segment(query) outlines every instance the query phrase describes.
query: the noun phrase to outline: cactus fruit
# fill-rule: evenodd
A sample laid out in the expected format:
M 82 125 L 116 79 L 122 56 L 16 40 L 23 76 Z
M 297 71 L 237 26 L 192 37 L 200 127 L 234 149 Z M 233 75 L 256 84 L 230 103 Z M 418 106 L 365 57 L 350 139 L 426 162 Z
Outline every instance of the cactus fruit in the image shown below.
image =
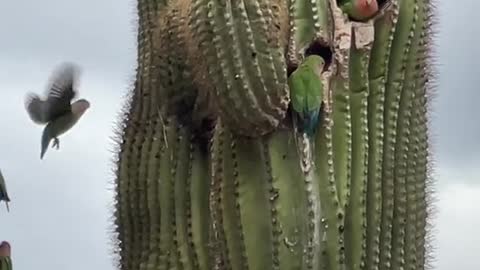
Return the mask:
M 146 269 L 235 270 L 294 269 L 357 270 L 424 269 L 428 265 L 427 220 L 429 214 L 428 171 L 429 152 L 428 136 L 429 46 L 432 18 L 432 4 L 430 0 L 337 1 L 333 0 L 178 0 L 164 1 L 138 0 L 140 18 L 137 79 L 118 131 L 118 155 L 116 175 L 116 207 L 115 216 L 121 270 Z M 318 102 L 319 118 L 310 136 L 296 136 L 292 117 L 287 114 L 288 107 L 298 112 L 298 89 L 287 81 L 296 78 L 305 64 L 312 58 L 322 58 L 322 72 L 305 80 L 305 85 L 322 85 L 322 90 Z

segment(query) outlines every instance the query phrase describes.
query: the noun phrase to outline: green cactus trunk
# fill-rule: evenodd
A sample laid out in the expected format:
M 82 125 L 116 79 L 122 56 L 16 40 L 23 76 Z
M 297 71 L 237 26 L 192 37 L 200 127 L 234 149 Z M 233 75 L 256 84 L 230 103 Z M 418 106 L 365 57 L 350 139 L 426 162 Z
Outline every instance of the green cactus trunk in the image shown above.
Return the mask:
M 428 139 L 429 41 L 431 29 L 432 5 L 429 0 L 397 0 L 379 1 L 381 12 L 365 22 L 352 22 L 333 0 L 138 0 L 139 27 L 137 80 L 119 128 L 115 221 L 117 225 L 120 269 L 251 270 L 288 270 L 292 269 L 345 270 L 423 269 L 429 264 L 426 246 L 429 202 Z M 311 138 L 295 133 L 289 113 L 290 96 L 286 77 L 308 54 L 320 54 L 327 62 L 322 78 L 326 89 L 317 133 Z

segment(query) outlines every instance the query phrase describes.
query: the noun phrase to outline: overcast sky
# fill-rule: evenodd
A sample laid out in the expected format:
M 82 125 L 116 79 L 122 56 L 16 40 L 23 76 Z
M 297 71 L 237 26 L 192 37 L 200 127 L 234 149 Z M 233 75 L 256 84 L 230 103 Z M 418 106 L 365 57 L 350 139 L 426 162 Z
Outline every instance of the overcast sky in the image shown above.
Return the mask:
M 65 270 L 96 269 L 113 270 L 109 240 L 112 176 L 110 162 L 112 145 L 110 136 L 125 94 L 131 86 L 135 74 L 136 34 L 136 1 L 130 0 L 75 1 L 55 0 L 0 1 L 0 129 L 0 167 L 6 180 L 12 200 L 10 213 L 6 212 L 4 205 L 0 205 L 0 240 L 11 241 L 15 270 L 42 269 Z M 437 215 L 433 221 L 436 225 L 435 246 L 435 269 L 442 270 L 458 269 L 467 270 L 480 270 L 479 250 L 480 235 L 476 229 L 480 227 L 480 171 L 476 166 L 480 160 L 480 122 L 475 109 L 480 98 L 480 71 L 476 63 L 480 58 L 480 25 L 477 20 L 480 0 L 437 1 L 440 21 L 437 41 L 438 83 L 432 122 L 437 185 Z M 61 137 L 60 151 L 49 149 L 43 161 L 39 159 L 39 144 L 42 128 L 31 122 L 23 107 L 26 92 L 31 91 L 42 93 L 53 68 L 64 60 L 76 62 L 82 67 L 79 95 L 91 101 L 92 107 L 72 131 Z

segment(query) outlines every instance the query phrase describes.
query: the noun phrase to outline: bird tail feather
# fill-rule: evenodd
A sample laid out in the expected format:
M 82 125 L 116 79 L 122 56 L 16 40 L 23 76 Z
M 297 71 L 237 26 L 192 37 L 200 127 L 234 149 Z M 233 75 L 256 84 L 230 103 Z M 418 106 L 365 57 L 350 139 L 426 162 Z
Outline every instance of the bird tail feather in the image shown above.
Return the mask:
M 43 157 L 45 154 L 48 148 L 49 144 L 51 140 L 51 137 L 49 133 L 49 129 L 46 127 L 43 132 L 41 142 L 41 150 L 40 159 L 43 159 Z

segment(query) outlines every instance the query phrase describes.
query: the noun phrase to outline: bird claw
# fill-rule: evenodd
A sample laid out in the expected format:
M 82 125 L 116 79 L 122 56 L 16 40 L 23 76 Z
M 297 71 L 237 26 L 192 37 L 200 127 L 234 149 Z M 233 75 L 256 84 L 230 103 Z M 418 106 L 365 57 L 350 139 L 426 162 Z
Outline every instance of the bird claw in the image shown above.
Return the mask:
M 59 140 L 58 138 L 54 138 L 53 141 L 52 148 L 56 148 L 58 151 L 59 147 Z

